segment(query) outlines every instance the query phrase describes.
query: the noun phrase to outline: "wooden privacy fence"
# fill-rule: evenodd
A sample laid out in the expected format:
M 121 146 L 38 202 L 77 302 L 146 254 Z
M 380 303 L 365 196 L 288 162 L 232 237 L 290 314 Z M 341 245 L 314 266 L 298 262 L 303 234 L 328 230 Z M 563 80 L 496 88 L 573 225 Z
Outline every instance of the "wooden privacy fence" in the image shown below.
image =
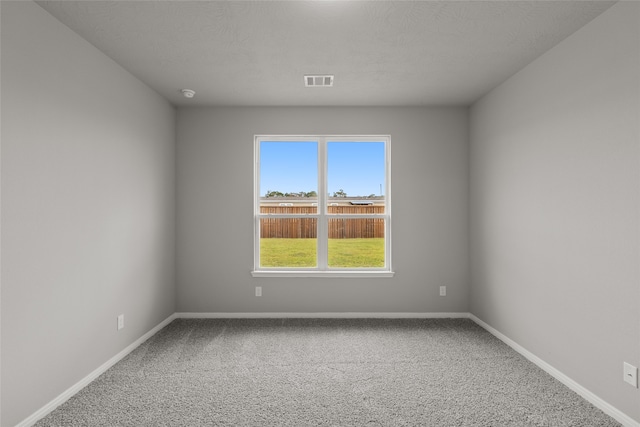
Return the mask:
M 317 218 L 260 218 L 260 238 L 317 238 Z M 330 218 L 328 222 L 329 238 L 337 239 L 354 238 L 384 238 L 385 220 L 381 218 Z M 384 206 L 380 205 L 375 206 L 328 206 L 328 213 L 349 214 L 384 214 Z M 313 214 L 317 212 L 317 206 L 261 206 L 260 213 L 275 214 Z

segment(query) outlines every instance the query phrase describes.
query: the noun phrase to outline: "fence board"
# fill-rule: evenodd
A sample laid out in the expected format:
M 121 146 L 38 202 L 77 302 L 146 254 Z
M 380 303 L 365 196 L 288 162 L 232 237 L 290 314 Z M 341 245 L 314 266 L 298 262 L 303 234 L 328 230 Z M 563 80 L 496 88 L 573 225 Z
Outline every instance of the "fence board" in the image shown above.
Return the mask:
M 317 238 L 317 218 L 260 218 L 260 238 Z M 328 224 L 329 239 L 364 238 L 384 238 L 385 220 L 381 218 L 330 218 Z M 317 207 L 313 206 L 261 206 L 259 212 L 269 214 L 317 214 Z M 384 206 L 346 206 L 328 206 L 328 213 L 351 214 L 379 214 L 384 213 Z

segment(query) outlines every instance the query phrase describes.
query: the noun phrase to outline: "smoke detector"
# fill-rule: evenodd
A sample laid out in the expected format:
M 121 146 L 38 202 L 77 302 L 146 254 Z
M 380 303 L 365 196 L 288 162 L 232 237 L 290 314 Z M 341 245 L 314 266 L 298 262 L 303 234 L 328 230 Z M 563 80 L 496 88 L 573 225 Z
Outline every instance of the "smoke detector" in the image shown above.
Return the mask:
M 193 98 L 195 95 L 195 91 L 188 89 L 182 89 L 181 92 L 185 98 Z
M 304 75 L 305 87 L 333 87 L 334 75 Z

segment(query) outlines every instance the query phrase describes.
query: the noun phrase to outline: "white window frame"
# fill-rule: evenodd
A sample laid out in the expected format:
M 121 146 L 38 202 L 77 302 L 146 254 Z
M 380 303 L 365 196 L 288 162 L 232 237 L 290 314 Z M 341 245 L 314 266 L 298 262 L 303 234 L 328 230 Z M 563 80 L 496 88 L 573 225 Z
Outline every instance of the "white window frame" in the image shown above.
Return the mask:
M 391 250 L 391 153 L 390 135 L 254 135 L 254 268 L 251 273 L 253 277 L 393 277 Z M 318 143 L 318 209 L 316 214 L 264 214 L 260 212 L 260 144 L 264 141 L 277 141 L 288 142 L 313 141 Z M 385 209 L 383 214 L 328 214 L 327 209 L 327 146 L 329 142 L 373 142 L 385 142 Z M 385 266 L 377 268 L 332 268 L 327 265 L 328 221 L 336 218 L 354 219 L 363 218 L 376 218 L 385 220 Z M 308 218 L 317 217 L 317 243 L 317 267 L 300 268 L 266 267 L 260 267 L 260 218 Z

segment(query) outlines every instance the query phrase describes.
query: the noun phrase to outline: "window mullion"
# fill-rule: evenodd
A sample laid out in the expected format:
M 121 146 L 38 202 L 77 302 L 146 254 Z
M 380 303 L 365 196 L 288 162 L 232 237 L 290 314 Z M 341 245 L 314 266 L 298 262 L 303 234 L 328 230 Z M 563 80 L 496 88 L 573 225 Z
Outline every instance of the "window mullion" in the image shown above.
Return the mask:
M 318 267 L 321 270 L 326 270 L 328 263 L 328 237 L 327 208 L 327 167 L 326 138 L 319 138 L 318 143 L 318 214 L 319 216 L 317 225 L 318 229 L 317 247 Z

